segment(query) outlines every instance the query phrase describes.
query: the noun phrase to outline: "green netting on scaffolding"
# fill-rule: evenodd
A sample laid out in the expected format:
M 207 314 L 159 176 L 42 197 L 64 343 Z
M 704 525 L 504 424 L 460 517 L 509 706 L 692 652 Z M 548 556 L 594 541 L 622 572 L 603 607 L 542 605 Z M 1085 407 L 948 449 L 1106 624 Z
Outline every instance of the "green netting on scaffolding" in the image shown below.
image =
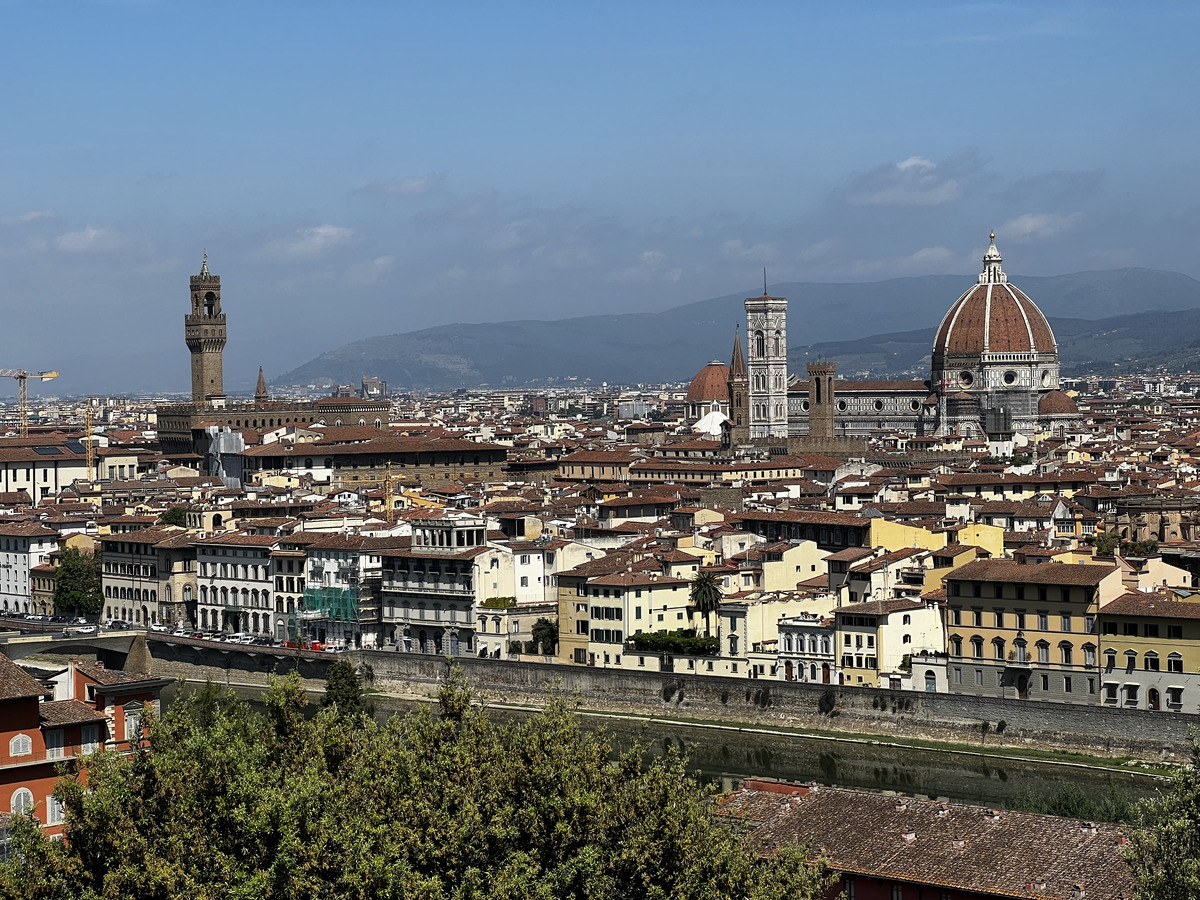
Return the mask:
M 345 589 L 329 587 L 306 588 L 303 597 L 304 611 L 318 613 L 324 618 L 339 621 L 356 621 L 358 617 L 358 603 L 357 592 L 352 589 Z

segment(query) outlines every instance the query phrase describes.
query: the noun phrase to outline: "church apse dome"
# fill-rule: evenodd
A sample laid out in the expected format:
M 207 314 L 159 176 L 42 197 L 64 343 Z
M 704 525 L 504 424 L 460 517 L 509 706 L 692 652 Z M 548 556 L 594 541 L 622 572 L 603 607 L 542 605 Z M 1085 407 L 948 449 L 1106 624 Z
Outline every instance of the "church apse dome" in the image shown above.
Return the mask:
M 952 305 L 939 326 L 932 349 L 931 374 L 934 388 L 944 397 L 961 392 L 970 393 L 977 401 L 984 428 L 989 431 L 1036 430 L 1041 396 L 1059 388 L 1058 348 L 1050 325 L 1034 301 L 1007 279 L 993 233 L 983 260 L 983 270 L 977 281 Z M 971 423 L 955 422 L 952 414 L 944 424 L 951 428 Z
M 686 397 L 690 418 L 697 419 L 715 409 L 728 414 L 730 401 L 729 390 L 730 367 L 724 363 L 714 360 L 705 365 L 692 379 Z

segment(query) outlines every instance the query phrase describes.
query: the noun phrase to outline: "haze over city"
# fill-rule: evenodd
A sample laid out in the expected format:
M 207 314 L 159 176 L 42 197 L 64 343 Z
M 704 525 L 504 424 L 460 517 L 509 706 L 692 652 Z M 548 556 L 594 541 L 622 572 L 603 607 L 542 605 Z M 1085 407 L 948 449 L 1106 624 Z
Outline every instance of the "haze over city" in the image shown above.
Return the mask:
M 6 4 L 4 190 L 0 204 L 0 260 L 8 297 L 0 364 L 63 372 L 38 392 L 186 390 L 188 375 L 179 335 L 188 275 L 199 270 L 202 249 L 223 278 L 231 338 L 226 359 L 230 390 L 251 388 L 260 363 L 273 376 L 346 341 L 440 324 L 660 309 L 760 286 L 764 265 L 771 281 L 869 281 L 900 275 L 961 274 L 969 285 L 993 227 L 1018 277 L 1140 265 L 1200 275 L 1193 247 L 1198 218 L 1191 91 L 1197 10 L 1191 4 L 1159 4 L 1151 16 L 1131 4 L 887 4 L 843 7 L 775 4 L 603 5 L 206 4 Z M 804 297 L 792 297 L 797 335 L 803 334 Z

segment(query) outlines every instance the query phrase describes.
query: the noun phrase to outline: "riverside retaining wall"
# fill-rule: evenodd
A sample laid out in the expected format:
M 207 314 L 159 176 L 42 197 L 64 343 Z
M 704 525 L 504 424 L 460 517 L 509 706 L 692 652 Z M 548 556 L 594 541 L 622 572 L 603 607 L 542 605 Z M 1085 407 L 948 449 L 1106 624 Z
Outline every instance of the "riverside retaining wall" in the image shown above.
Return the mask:
M 791 726 L 889 735 L 927 737 L 961 742 L 1058 747 L 1092 752 L 1179 757 L 1189 748 L 1189 727 L 1200 727 L 1198 715 L 979 697 L 750 679 L 617 670 L 527 661 L 487 660 L 461 656 L 455 660 L 475 689 L 491 701 L 540 705 L 555 691 L 578 699 L 585 708 L 656 717 L 680 717 L 771 726 Z M 156 674 L 170 677 L 265 685 L 269 675 L 298 671 L 308 687 L 322 687 L 327 669 L 338 656 L 151 638 L 149 644 Z M 357 665 L 369 666 L 375 688 L 406 695 L 432 697 L 450 667 L 445 657 L 382 651 L 355 651 L 345 655 Z
M 1098 751 L 1178 756 L 1189 746 L 1189 727 L 1200 727 L 1200 716 L 1194 715 L 967 696 L 749 679 L 614 670 L 544 663 L 461 658 L 456 661 L 473 686 L 495 701 L 525 702 L 545 700 L 551 687 L 579 698 L 585 707 L 654 716 L 678 716 L 769 725 L 790 725 L 839 730 L 1017 744 L 1033 744 Z M 351 654 L 355 661 L 371 665 L 376 688 L 432 694 L 448 666 L 443 658 L 366 650 Z

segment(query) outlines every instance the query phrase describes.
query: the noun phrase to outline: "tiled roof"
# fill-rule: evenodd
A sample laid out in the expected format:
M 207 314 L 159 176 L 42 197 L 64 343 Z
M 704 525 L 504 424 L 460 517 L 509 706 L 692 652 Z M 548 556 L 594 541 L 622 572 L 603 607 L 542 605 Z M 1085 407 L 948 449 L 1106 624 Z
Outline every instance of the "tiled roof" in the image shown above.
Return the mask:
M 41 703 L 39 707 L 40 721 L 43 726 L 53 727 L 74 724 L 105 720 L 105 716 L 97 710 L 78 700 L 62 700 Z
M 1174 592 L 1130 592 L 1122 595 L 1101 608 L 1101 614 L 1108 615 L 1172 618 L 1200 619 L 1200 602 L 1179 600 Z
M 50 692 L 29 673 L 5 656 L 0 655 L 0 700 L 8 700 L 42 696 Z
M 1095 586 L 1117 569 L 1115 565 L 1076 565 L 1060 563 L 1046 563 L 1038 565 L 1024 565 L 1012 560 L 993 559 L 973 561 L 951 572 L 946 576 L 948 580 L 965 581 L 979 581 L 1034 584 Z
M 1088 900 L 1109 900 L 1133 896 L 1134 880 L 1123 858 L 1123 827 L 1030 813 L 1008 812 L 993 814 L 992 810 L 841 789 L 823 788 L 788 795 L 775 790 L 740 790 L 723 803 L 722 812 L 757 824 L 749 839 L 762 853 L 795 842 L 818 847 L 826 855 L 832 868 L 847 874 L 932 885 L 990 896 L 1070 900 L 1079 885 Z

